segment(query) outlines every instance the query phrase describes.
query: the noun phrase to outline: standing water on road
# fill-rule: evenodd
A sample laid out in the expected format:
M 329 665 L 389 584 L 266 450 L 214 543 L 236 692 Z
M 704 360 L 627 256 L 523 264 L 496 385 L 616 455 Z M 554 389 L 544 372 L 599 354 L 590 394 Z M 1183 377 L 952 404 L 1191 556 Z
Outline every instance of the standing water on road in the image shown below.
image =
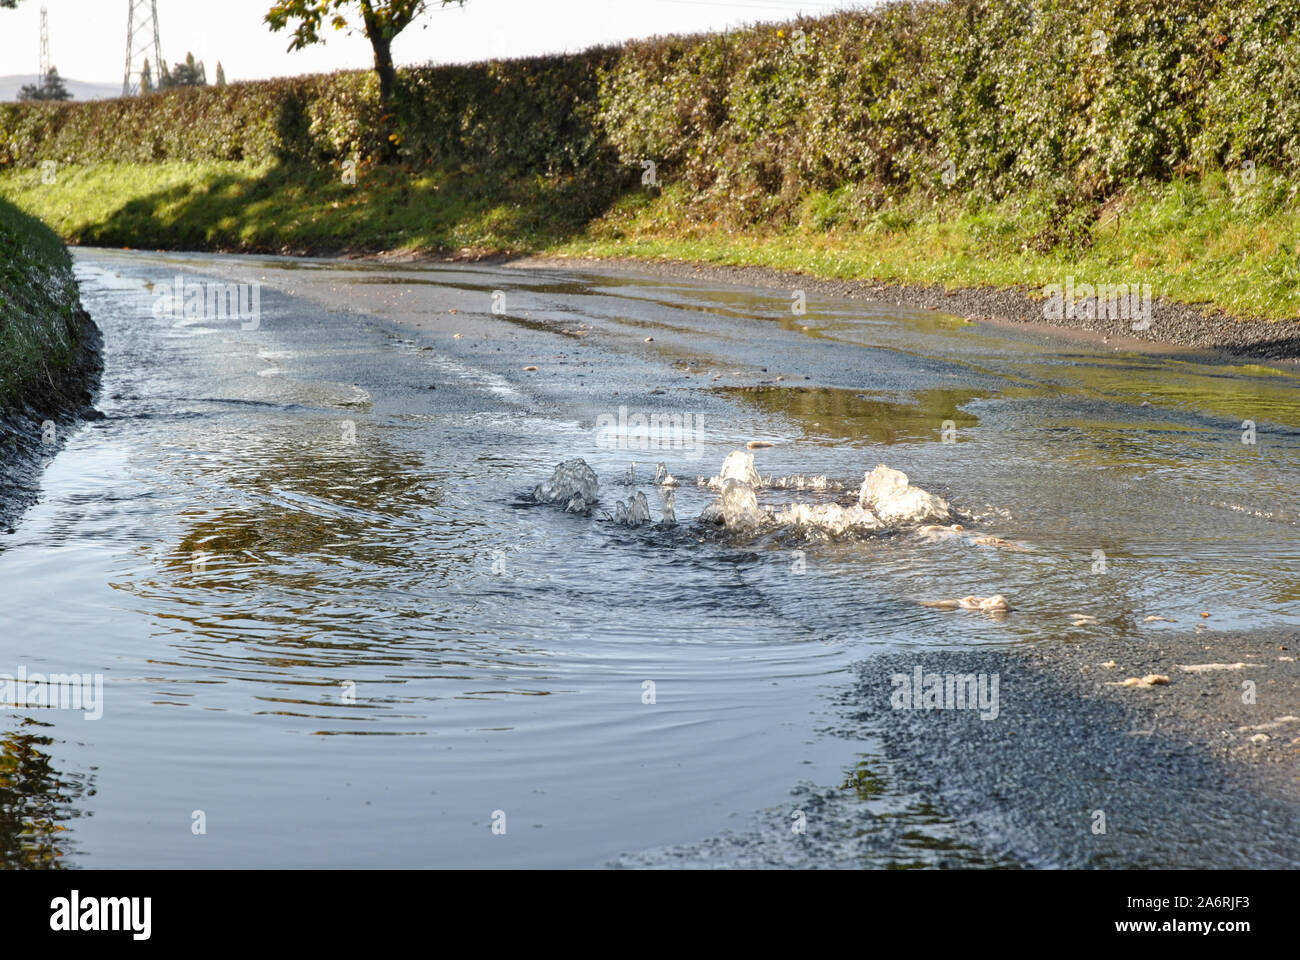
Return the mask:
M 874 743 L 847 732 L 841 699 L 857 662 L 882 651 L 1155 634 L 1211 615 L 1205 631 L 1299 624 L 1300 395 L 1292 372 L 1059 343 L 920 311 L 829 298 L 792 317 L 786 292 L 637 276 L 480 266 L 384 266 L 320 260 L 137 254 L 83 249 L 77 255 L 85 305 L 105 334 L 104 419 L 81 428 L 49 467 L 39 503 L 0 544 L 3 673 L 103 675 L 102 718 L 67 709 L 3 708 L 0 843 L 6 864 L 111 867 L 543 867 L 674 861 L 666 852 L 738 829 L 759 840 L 718 851 L 714 863 L 826 865 L 1000 864 L 1000 856 L 899 788 Z M 723 460 L 753 440 L 755 509 L 819 517 L 855 510 L 865 475 L 884 463 L 953 511 L 950 517 L 831 534 L 807 521 L 740 531 L 705 523 Z M 870 828 L 842 809 L 843 842 L 800 847 L 791 814 L 828 797 L 880 816 Z M 188 284 L 245 284 L 258 295 L 255 323 L 160 295 Z M 561 463 L 582 459 L 595 474 L 556 504 L 532 496 Z M 1012 612 L 932 606 L 938 600 L 1003 595 Z M 650 522 L 613 523 L 618 502 Z

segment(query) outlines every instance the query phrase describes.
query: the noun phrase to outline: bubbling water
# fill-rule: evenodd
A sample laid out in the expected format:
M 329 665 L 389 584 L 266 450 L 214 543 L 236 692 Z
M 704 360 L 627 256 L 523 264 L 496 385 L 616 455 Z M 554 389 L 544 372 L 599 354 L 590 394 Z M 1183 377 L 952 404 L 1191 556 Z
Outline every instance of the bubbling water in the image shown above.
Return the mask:
M 950 519 L 952 511 L 948 503 L 941 498 L 911 485 L 906 474 L 882 464 L 866 475 L 859 491 L 858 502 L 860 507 L 871 509 L 884 523 L 905 524 L 939 523 Z
M 951 507 L 941 498 L 911 485 L 906 474 L 882 465 L 865 475 L 855 503 L 817 503 L 797 502 L 774 506 L 760 506 L 757 494 L 762 489 L 794 489 L 827 492 L 842 490 L 844 486 L 821 475 L 762 479 L 754 465 L 752 453 L 733 451 L 727 458 L 719 475 L 701 484 L 719 491 L 719 497 L 702 512 L 699 522 L 719 526 L 734 532 L 758 532 L 769 530 L 790 533 L 810 539 L 837 538 L 875 532 L 887 527 L 928 523 L 951 519 Z
M 706 506 L 698 517 L 698 523 L 750 536 L 770 532 L 799 536 L 810 540 L 862 535 L 901 525 L 920 525 L 921 532 L 959 530 L 961 526 L 939 528 L 933 525 L 953 518 L 950 506 L 941 498 L 911 484 L 906 474 L 881 464 L 865 475 L 854 502 L 760 504 L 758 494 L 765 490 L 806 490 L 816 493 L 832 493 L 844 490 L 844 485 L 822 475 L 763 478 L 757 470 L 752 453 L 739 449 L 728 454 L 718 475 L 699 484 L 718 491 L 718 497 Z M 544 502 L 566 502 L 569 511 L 585 512 L 596 499 L 598 487 L 596 475 L 582 459 L 561 462 L 550 479 L 534 489 L 534 499 Z M 620 526 L 639 527 L 651 521 L 646 495 L 638 490 L 626 501 L 617 501 L 613 516 L 602 515 Z M 662 527 L 676 525 L 674 482 L 665 464 L 659 463 L 654 478 L 662 504 Z M 625 483 L 635 484 L 635 464 L 624 478 Z
M 649 522 L 650 518 L 648 503 L 644 493 L 638 490 L 626 504 L 622 501 L 617 501 L 614 521 L 619 524 L 631 527 L 637 527 Z
M 551 478 L 535 487 L 532 496 L 535 501 L 547 503 L 563 502 L 567 512 L 584 512 L 598 500 L 599 483 L 596 474 L 582 458 L 576 458 L 560 463 L 555 469 Z

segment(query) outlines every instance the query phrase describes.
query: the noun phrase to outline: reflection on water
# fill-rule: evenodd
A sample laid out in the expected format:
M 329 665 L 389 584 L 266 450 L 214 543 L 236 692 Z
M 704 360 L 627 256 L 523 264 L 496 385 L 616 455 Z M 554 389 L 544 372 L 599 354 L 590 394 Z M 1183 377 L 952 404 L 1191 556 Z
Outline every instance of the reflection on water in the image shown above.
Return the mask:
M 949 389 L 920 390 L 913 394 L 911 402 L 886 400 L 849 389 L 797 387 L 744 386 L 714 388 L 721 393 L 753 406 L 763 413 L 785 417 L 799 424 L 807 436 L 849 441 L 867 441 L 886 445 L 911 441 L 932 441 L 940 439 L 945 423 L 951 422 L 953 430 L 974 427 L 980 420 L 961 406 L 987 394 L 981 391 Z
M 784 294 L 615 278 L 522 276 L 487 267 L 423 269 L 286 264 L 312 301 L 276 294 L 274 258 L 229 261 L 268 276 L 261 329 L 173 327 L 136 308 L 130 285 L 177 269 L 145 257 L 95 253 L 120 264 L 121 278 L 87 267 L 86 298 L 109 343 L 103 419 L 74 438 L 47 478 L 46 502 L 0 550 L 0 614 L 19 662 L 107 675 L 105 717 L 69 743 L 69 766 L 113 776 L 111 796 L 49 770 L 50 742 L 10 736 L 4 802 L 8 860 L 65 861 L 72 811 L 88 866 L 592 866 L 629 851 L 686 845 L 768 809 L 759 833 L 661 861 L 912 866 L 1001 864 L 973 838 L 904 792 L 886 762 L 819 731 L 820 709 L 860 659 L 879 649 L 1154 636 L 1150 613 L 1188 620 L 1212 608 L 1211 628 L 1297 619 L 1300 545 L 1294 495 L 1300 475 L 1300 408 L 1294 377 L 1082 350 L 1064 355 L 932 314 L 901 318 L 877 306 L 817 303 L 793 322 Z M 775 445 L 753 451 L 761 475 L 826 474 L 842 492 L 767 490 L 773 501 L 851 499 L 866 472 L 885 462 L 952 504 L 969 535 L 929 537 L 898 527 L 846 542 L 797 544 L 705 536 L 692 522 L 716 495 L 689 480 L 760 437 Z M 598 446 L 592 425 L 622 406 L 692 416 L 706 424 L 699 454 Z M 584 457 L 601 479 L 601 501 L 590 517 L 525 502 L 528 491 L 571 457 Z M 659 512 L 650 479 L 659 460 L 685 482 L 676 493 L 677 529 L 624 528 L 599 518 L 641 490 Z M 1002 593 L 1016 609 L 1003 619 L 921 606 L 919 601 Z M 775 805 L 796 785 L 794 800 L 820 812 L 804 848 L 790 845 L 790 807 Z M 188 843 L 188 813 L 201 807 L 221 829 L 199 846 Z M 346 310 L 379 309 L 375 297 L 404 304 L 403 329 Z M 510 811 L 510 840 L 498 843 L 483 826 L 496 808 Z M 1240 419 L 1261 424 L 1255 447 L 1240 444 Z M 489 314 L 493 290 L 507 289 L 510 315 Z M 1008 538 L 1020 551 L 977 542 L 977 534 Z M 640 487 L 621 482 L 636 459 Z
M 68 865 L 65 859 L 73 847 L 66 823 L 81 815 L 77 802 L 95 795 L 92 778 L 81 774 L 64 774 L 55 769 L 48 751 L 55 741 L 49 736 L 31 732 L 31 728 L 45 725 L 28 719 L 22 728 L 0 736 L 0 867 L 7 869 L 61 869 Z

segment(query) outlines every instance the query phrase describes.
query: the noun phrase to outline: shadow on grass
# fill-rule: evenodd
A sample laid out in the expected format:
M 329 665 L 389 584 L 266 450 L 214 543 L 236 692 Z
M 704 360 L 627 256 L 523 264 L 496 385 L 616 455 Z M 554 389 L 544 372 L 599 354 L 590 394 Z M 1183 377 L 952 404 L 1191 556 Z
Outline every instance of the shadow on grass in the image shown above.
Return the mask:
M 231 173 L 228 167 L 204 171 L 200 165 L 192 182 L 161 189 L 127 201 L 103 220 L 81 228 L 77 240 L 83 244 L 240 252 L 318 254 L 404 250 L 438 253 L 488 249 L 497 252 L 526 252 L 571 238 L 608 209 L 627 186 L 625 172 L 614 168 L 556 177 L 523 174 L 509 177 L 470 170 L 378 166 L 357 170 L 355 185 L 346 182 L 341 171 L 302 164 L 283 163 L 265 170 Z

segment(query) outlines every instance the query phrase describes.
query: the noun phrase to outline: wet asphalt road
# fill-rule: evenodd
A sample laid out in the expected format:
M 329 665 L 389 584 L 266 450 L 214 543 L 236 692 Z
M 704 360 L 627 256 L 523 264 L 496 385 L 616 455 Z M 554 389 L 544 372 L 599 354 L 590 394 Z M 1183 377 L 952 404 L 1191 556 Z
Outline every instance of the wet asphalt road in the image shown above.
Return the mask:
M 1199 608 L 1263 535 L 1262 559 L 1233 584 L 1242 602 L 1221 607 L 1224 630 L 1262 618 L 1281 627 L 1299 622 L 1290 575 L 1297 539 L 1291 498 L 1300 415 L 1291 378 L 1176 358 L 1115 358 L 1113 349 L 1062 344 L 1032 332 L 984 329 L 944 315 L 880 304 L 810 300 L 807 314 L 792 312 L 789 291 L 552 269 L 523 271 L 496 266 L 404 267 L 322 261 L 82 251 L 98 268 L 262 283 L 263 323 L 281 346 L 206 358 L 219 397 L 186 397 L 183 370 L 164 350 L 134 359 L 151 377 L 108 399 L 110 418 L 175 416 L 165 397 L 203 404 L 262 404 L 272 411 L 322 409 L 335 420 L 380 414 L 407 429 L 455 423 L 439 440 L 453 465 L 438 513 L 454 521 L 447 552 L 499 521 L 474 517 L 474 470 L 484 472 L 484 498 L 505 518 L 550 463 L 581 454 L 598 466 L 609 499 L 624 495 L 611 481 L 629 460 L 667 460 L 678 475 L 713 474 L 726 451 L 758 438 L 777 444 L 759 455 L 764 473 L 827 473 L 850 482 L 882 459 L 954 501 L 967 519 L 1037 543 L 1026 555 L 994 556 L 954 547 L 915 548 L 907 537 L 808 551 L 824 575 L 801 582 L 761 571 L 787 554 L 754 545 L 724 544 L 726 562 L 686 524 L 671 536 L 592 540 L 600 526 L 543 516 L 527 534 L 538 543 L 534 565 L 566 556 L 569 536 L 594 558 L 560 586 L 588 611 L 571 628 L 602 641 L 600 619 L 637 656 L 636 633 L 673 620 L 691 644 L 791 641 L 789 667 L 751 676 L 724 690 L 717 675 L 695 677 L 697 712 L 675 721 L 680 744 L 707 742 L 692 724 L 733 722 L 714 749 L 733 741 L 740 761 L 762 775 L 727 799 L 742 815 L 728 832 L 712 812 L 689 825 L 689 798 L 662 802 L 633 834 L 565 842 L 565 865 L 698 866 L 1296 866 L 1300 819 L 1284 779 L 1259 780 L 1170 737 L 1132 737 L 1130 716 L 1010 652 L 1012 645 L 1080 640 L 1056 621 L 1084 602 L 1059 595 L 1080 577 L 1069 564 L 1042 571 L 1054 552 L 1087 556 L 1098 541 L 1117 559 L 1147 564 L 1130 581 L 1104 587 L 1087 602 L 1110 605 L 1115 642 L 1140 642 L 1153 565 L 1171 567 L 1178 586 L 1160 598 L 1160 613 Z M 1251 484 L 1250 512 L 1207 495 L 1219 539 L 1202 545 L 1188 570 L 1171 561 L 1198 538 L 1158 523 L 1141 543 L 1115 542 L 1146 515 L 1186 501 L 1182 488 L 1127 498 L 1136 520 L 1099 511 L 1115 497 L 1090 477 L 1138 467 L 1173 473 L 1175 443 L 1197 440 L 1183 483 Z M 922 650 L 927 670 L 1001 674 L 1002 715 L 988 723 L 967 712 L 898 711 L 889 707 L 889 675 L 914 665 Z M 701 417 L 711 434 L 703 451 L 598 450 L 589 442 L 592 424 L 622 407 Z M 565 782 L 567 771 L 627 757 L 644 767 L 674 755 L 662 738 L 647 755 L 644 739 L 571 741 L 553 729 L 548 741 L 524 741 L 510 762 Z M 446 576 L 460 602 L 488 610 L 474 634 L 545 628 L 545 596 Z M 917 611 L 917 598 L 1017 588 L 1026 610 L 1003 621 Z M 1277 465 L 1243 461 L 1234 439 L 1244 409 L 1269 428 Z M 543 717 L 506 707 L 474 719 L 481 729 L 545 727 Z M 781 749 L 808 774 L 765 768 L 764 728 L 785 728 Z M 710 753 L 701 747 L 674 792 L 709 794 Z M 935 442 L 947 421 L 986 438 L 976 452 Z M 550 865 L 559 849 L 534 838 L 525 854 L 491 863 Z M 418 458 L 392 441 L 372 461 L 417 471 Z M 425 589 L 402 566 L 380 594 L 399 607 L 402 589 Z M 382 778 L 389 758 L 371 747 L 353 778 Z M 688 486 L 679 493 L 678 516 L 688 522 L 708 497 Z M 146 607 L 174 587 L 141 580 L 129 587 Z M 501 694 L 462 664 L 465 697 Z M 565 837 L 589 836 L 605 821 L 585 815 Z M 263 856 L 253 833 L 231 864 Z M 788 685 L 784 699 L 755 700 L 766 683 Z M 792 808 L 809 816 L 805 834 L 788 829 Z M 577 672 L 546 694 L 578 691 Z M 455 865 L 482 862 L 453 845 Z M 805 668 L 818 684 L 785 683 Z M 1095 832 L 1096 810 L 1106 813 L 1106 833 Z M 1088 521 L 1114 526 L 1101 540 Z M 595 651 L 578 647 L 575 670 Z M 287 785 L 272 802 L 295 802 Z M 365 501 L 377 520 L 385 504 Z

